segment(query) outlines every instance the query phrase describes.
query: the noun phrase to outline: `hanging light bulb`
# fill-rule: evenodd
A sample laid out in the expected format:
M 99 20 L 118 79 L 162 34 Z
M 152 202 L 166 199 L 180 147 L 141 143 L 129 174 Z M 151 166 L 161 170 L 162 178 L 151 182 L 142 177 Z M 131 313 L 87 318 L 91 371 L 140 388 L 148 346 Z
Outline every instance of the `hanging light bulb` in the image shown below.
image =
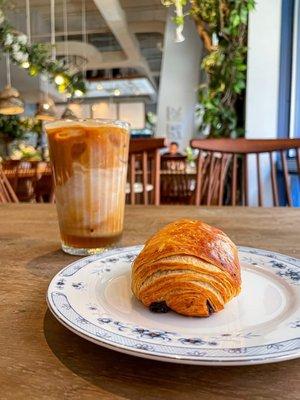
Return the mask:
M 113 92 L 114 95 L 116 96 L 120 96 L 121 94 L 121 93 L 120 89 L 115 89 Z
M 10 61 L 8 53 L 6 54 L 7 79 L 7 85 L 4 90 L 0 92 L 0 114 L 9 115 L 16 115 L 20 114 L 24 112 L 24 104 L 17 89 L 13 88 L 11 85 Z
M 76 97 L 82 97 L 84 94 L 82 90 L 78 89 L 76 89 L 74 93 Z
M 54 79 L 54 80 L 57 85 L 61 85 L 64 84 L 65 80 L 64 76 L 60 74 L 57 74 Z
M 28 69 L 30 67 L 30 63 L 28 61 L 24 61 L 25 62 L 22 62 L 21 66 L 23 67 L 21 68 Z
M 36 119 L 43 121 L 52 121 L 56 119 L 56 110 L 54 101 L 49 97 L 49 83 L 48 78 L 45 74 L 45 76 L 41 76 L 40 79 L 39 86 L 41 91 L 42 83 L 42 81 L 45 82 L 45 87 L 44 85 L 43 90 L 45 90 L 45 92 L 41 97 L 41 99 L 38 105 L 37 111 L 35 115 Z
M 51 59 L 56 62 L 56 48 L 55 27 L 55 0 L 50 0 L 50 19 L 51 33 L 50 31 L 51 39 Z M 54 81 L 57 86 L 57 89 L 59 93 L 65 93 L 67 89 L 67 87 L 69 83 L 67 77 L 62 73 L 57 73 L 55 77 L 54 76 Z M 64 3 L 64 8 L 63 17 L 65 20 L 65 5 Z
M 63 0 L 63 19 L 64 33 L 65 53 L 66 58 L 68 59 L 69 54 L 68 41 L 68 23 L 67 14 L 68 16 L 67 9 L 67 1 Z M 76 120 L 78 119 L 73 111 L 71 110 L 70 105 L 67 105 L 61 117 L 62 119 L 71 120 Z M 78 89 L 74 91 L 74 96 L 79 97 L 83 95 L 82 91 Z M 66 97 L 69 99 L 73 96 L 70 92 L 66 93 Z M 59 87 L 65 86 L 65 89 L 67 89 L 67 85 L 65 84 L 68 82 L 64 82 L 64 85 L 61 85 Z
M 36 119 L 43 121 L 52 121 L 56 119 L 56 112 L 55 105 L 53 101 L 50 97 L 47 96 L 39 103 L 37 111 L 35 115 Z
M 31 44 L 31 23 L 30 4 L 30 0 L 26 0 L 26 23 L 27 37 L 27 41 L 30 46 Z M 27 61 L 25 61 L 21 63 L 21 67 L 25 69 L 27 69 L 30 67 L 30 63 Z

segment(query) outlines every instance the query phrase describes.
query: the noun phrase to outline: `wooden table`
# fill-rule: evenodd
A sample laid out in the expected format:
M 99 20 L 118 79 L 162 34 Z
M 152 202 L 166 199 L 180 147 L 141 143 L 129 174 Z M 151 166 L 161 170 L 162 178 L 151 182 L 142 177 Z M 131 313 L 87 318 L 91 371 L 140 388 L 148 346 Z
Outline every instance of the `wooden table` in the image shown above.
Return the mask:
M 47 309 L 45 295 L 49 281 L 61 268 L 77 258 L 62 253 L 59 249 L 59 240 L 55 209 L 52 205 L 40 204 L 0 205 L 0 400 L 34 400 L 65 399 L 80 400 L 98 399 L 109 400 L 115 399 L 146 400 L 150 399 L 215 400 L 223 399 L 256 400 L 293 400 L 300 399 L 300 359 L 275 364 L 241 367 L 203 367 L 164 363 L 132 357 L 97 346 L 75 335 L 60 325 Z M 300 235 L 300 210 L 294 209 L 198 208 L 183 206 L 147 207 L 133 206 L 127 208 L 126 223 L 123 245 L 131 245 L 140 243 L 166 223 L 181 217 L 196 217 L 224 229 L 237 244 L 260 247 L 300 257 L 299 239 Z

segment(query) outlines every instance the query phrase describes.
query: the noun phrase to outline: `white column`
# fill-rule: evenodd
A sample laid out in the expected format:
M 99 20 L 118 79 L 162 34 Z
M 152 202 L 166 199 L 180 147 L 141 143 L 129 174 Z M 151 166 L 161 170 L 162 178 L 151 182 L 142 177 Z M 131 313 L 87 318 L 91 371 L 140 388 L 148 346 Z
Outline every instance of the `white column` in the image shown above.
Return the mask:
M 248 62 L 247 83 L 246 106 L 246 137 L 249 139 L 255 139 L 276 138 L 278 125 L 278 103 L 280 68 L 280 49 L 281 27 L 281 14 L 282 0 L 257 0 L 255 10 L 250 13 L 248 31 Z M 271 205 L 272 201 L 271 186 L 269 177 L 270 171 L 268 160 L 264 155 L 261 162 L 261 168 L 262 180 L 265 188 L 264 199 L 264 205 Z M 254 157 L 249 158 L 249 169 L 248 173 L 249 183 L 249 205 L 257 205 L 257 183 Z
M 300 44 L 300 0 L 295 0 L 294 9 L 294 18 L 293 41 L 293 51 L 292 74 L 292 79 L 291 100 L 290 123 L 290 138 L 298 138 L 300 125 L 299 121 L 300 101 Z
M 195 105 L 197 101 L 197 89 L 199 81 L 200 67 L 200 58 L 202 51 L 202 44 L 196 30 L 194 22 L 187 17 L 183 33 L 186 38 L 184 42 L 179 43 L 175 43 L 175 26 L 171 19 L 174 15 L 173 10 L 169 10 L 165 33 L 163 57 L 158 102 L 158 119 L 156 132 L 156 136 L 163 137 L 167 137 L 169 140 L 178 142 L 182 151 L 188 144 L 194 133 L 194 121 Z

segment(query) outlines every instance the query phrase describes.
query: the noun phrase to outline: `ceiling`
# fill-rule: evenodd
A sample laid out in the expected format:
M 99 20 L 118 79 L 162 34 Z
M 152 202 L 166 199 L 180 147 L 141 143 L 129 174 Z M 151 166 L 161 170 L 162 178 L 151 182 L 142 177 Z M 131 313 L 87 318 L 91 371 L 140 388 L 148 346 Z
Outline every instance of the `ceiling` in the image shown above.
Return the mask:
M 87 76 L 97 76 L 96 71 L 118 69 L 122 71 L 134 71 L 135 75 L 144 76 L 150 80 L 155 88 L 158 84 L 161 66 L 163 38 L 167 9 L 161 5 L 161 0 L 85 0 L 87 40 L 84 44 L 83 30 L 82 5 L 84 0 L 66 0 L 67 14 L 67 38 L 64 31 L 63 0 L 55 0 L 55 22 L 57 51 L 58 57 L 65 57 L 67 51 L 72 60 L 77 62 L 77 67 L 91 71 Z M 30 0 L 31 14 L 31 33 L 33 41 L 50 42 L 50 0 Z M 25 9 L 25 0 L 11 0 L 7 15 L 17 30 L 26 32 Z

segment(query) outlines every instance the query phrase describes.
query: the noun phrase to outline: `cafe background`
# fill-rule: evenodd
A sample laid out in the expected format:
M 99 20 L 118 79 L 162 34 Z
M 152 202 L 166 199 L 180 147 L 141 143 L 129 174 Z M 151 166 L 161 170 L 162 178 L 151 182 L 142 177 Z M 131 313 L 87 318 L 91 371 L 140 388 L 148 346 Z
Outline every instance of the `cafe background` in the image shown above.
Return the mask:
M 1 156 L 3 164 L 6 160 L 33 162 L 41 162 L 38 167 L 50 174 L 48 167 L 49 156 L 43 126 L 45 122 L 62 116 L 70 118 L 105 118 L 126 120 L 132 124 L 132 137 L 165 137 L 167 146 L 172 141 L 178 142 L 180 152 L 186 156 L 187 168 L 194 169 L 197 152 L 189 148 L 191 138 L 230 138 L 245 137 L 249 139 L 299 138 L 300 52 L 299 0 L 238 0 L 231 2 L 202 1 L 118 0 L 15 0 L 1 3 L 0 23 L 1 70 L 0 117 Z M 296 161 L 294 152 L 290 152 L 288 161 L 294 206 L 300 206 L 299 183 L 298 175 L 294 174 Z M 267 179 L 270 169 L 267 158 L 262 158 L 261 165 L 265 205 L 271 205 L 271 186 Z M 248 173 L 250 205 L 257 205 L 257 178 L 251 167 L 255 160 L 250 158 Z M 23 194 L 22 201 L 48 201 L 52 197 Z M 277 176 L 279 187 L 283 190 L 282 172 L 278 161 Z M 285 202 L 283 193 L 280 197 L 282 206 Z M 189 190 L 195 186 L 192 181 Z

